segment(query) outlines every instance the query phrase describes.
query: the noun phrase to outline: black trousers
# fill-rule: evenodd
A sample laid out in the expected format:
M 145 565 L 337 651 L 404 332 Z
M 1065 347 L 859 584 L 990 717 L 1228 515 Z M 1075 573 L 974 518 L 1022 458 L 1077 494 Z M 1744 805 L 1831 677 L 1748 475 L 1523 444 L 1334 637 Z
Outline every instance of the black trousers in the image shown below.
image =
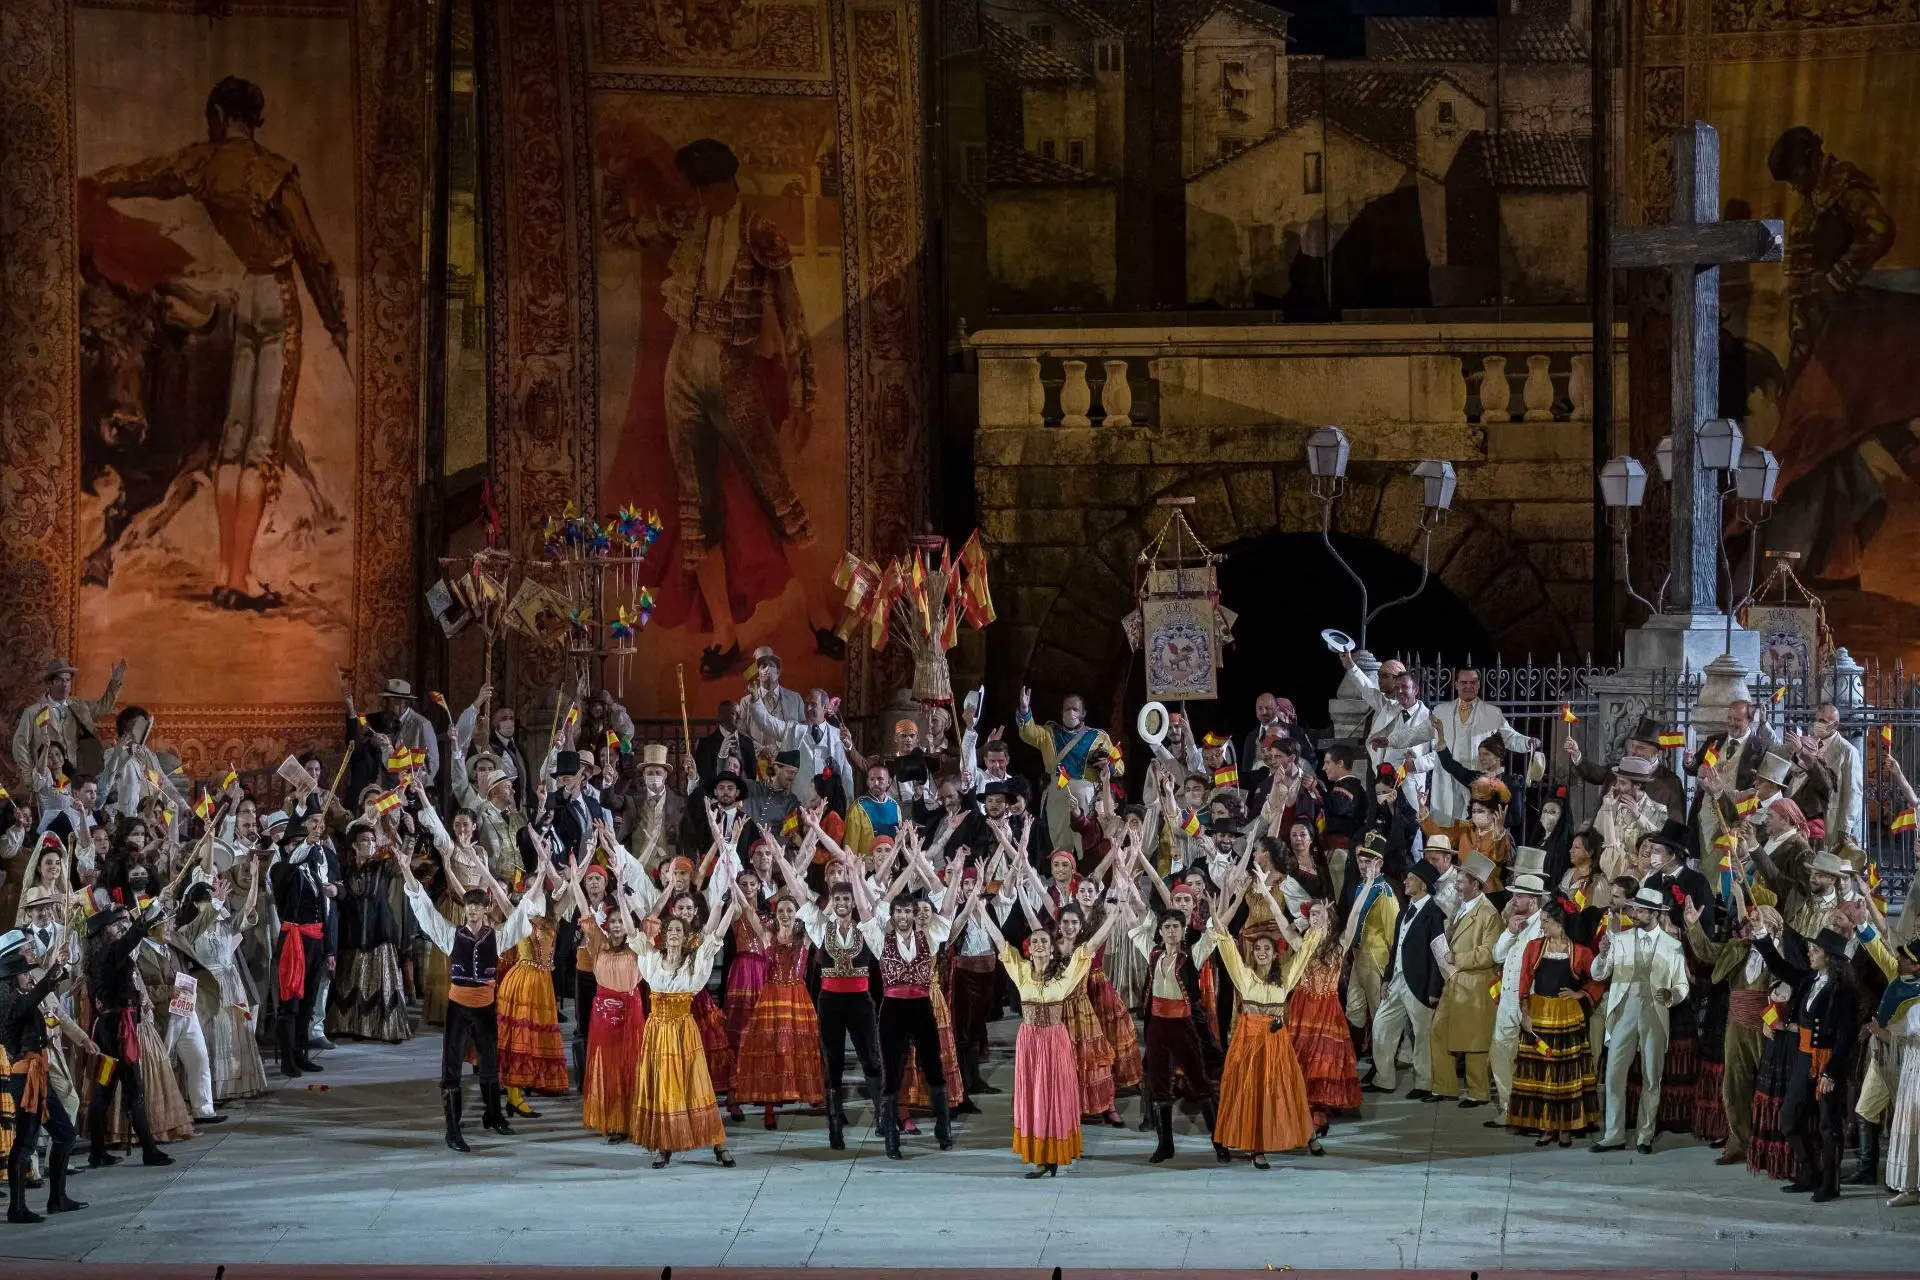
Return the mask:
M 275 1026 L 277 1042 L 283 1054 L 305 1056 L 309 1053 L 311 1025 L 321 979 L 324 975 L 326 950 L 324 938 L 309 938 L 302 935 L 282 933 L 280 945 L 282 949 L 297 942 L 302 948 L 304 965 L 304 992 L 296 1003 L 280 1003 L 276 1009 Z M 276 966 L 269 980 L 277 982 L 277 953 Z
M 844 1076 L 846 1043 L 850 1037 L 856 1057 L 865 1075 L 877 1077 L 881 1075 L 881 1059 L 874 1004 L 868 992 L 838 992 L 822 990 L 818 996 L 817 1013 L 821 1046 L 829 1092 L 840 1089 Z
M 592 969 L 575 969 L 574 974 L 574 993 L 575 1017 L 572 1034 L 575 1045 L 575 1059 L 583 1075 L 586 1057 L 586 1045 L 593 1002 L 597 991 L 597 982 Z
M 1837 1081 L 1835 1088 L 1822 1098 L 1817 1096 L 1816 1082 L 1812 1077 L 1810 1056 L 1797 1052 L 1794 1072 L 1783 1098 L 1779 1123 L 1781 1132 L 1792 1142 L 1806 1144 L 1795 1149 L 1803 1164 L 1799 1177 L 1811 1181 L 1817 1174 L 1830 1178 L 1837 1176 L 1837 1166 L 1843 1145 L 1844 1126 L 1851 1109 L 1847 1105 L 1848 1090 L 1844 1081 Z M 1819 1169 L 1812 1168 L 1806 1157 L 1819 1154 Z
M 105 1055 L 116 1058 L 108 1081 L 101 1085 L 97 1080 L 88 1103 L 87 1124 L 92 1156 L 105 1155 L 107 1148 L 108 1116 L 116 1086 L 122 1093 L 134 1132 L 144 1152 L 156 1150 L 158 1145 L 152 1136 L 144 1096 L 144 1087 L 139 1064 L 126 1062 L 120 1031 L 121 1022 L 118 1012 L 107 1011 L 97 1016 L 91 1037 Z
M 13 1143 L 8 1162 L 8 1173 L 13 1185 L 23 1187 L 43 1123 L 38 1113 L 30 1114 L 19 1104 L 25 1085 L 25 1075 L 14 1074 L 9 1077 L 8 1088 L 16 1107 L 13 1123 Z M 48 1169 L 64 1171 L 77 1139 L 76 1129 L 57 1094 L 49 1087 L 46 1091 L 47 1116 L 44 1125 L 51 1139 Z
M 883 999 L 879 1015 L 879 1034 L 884 1070 L 885 1091 L 895 1096 L 903 1091 L 903 1077 L 909 1049 L 915 1050 L 917 1063 L 930 1090 L 943 1089 L 945 1085 L 938 1032 L 930 997 L 888 998 Z
M 460 1088 L 468 1044 L 473 1044 L 477 1059 L 477 1074 L 483 1085 L 496 1084 L 498 1079 L 497 1006 L 491 1003 L 481 1008 L 474 1008 L 449 1000 L 444 1027 L 440 1085 L 443 1090 Z
M 1185 1080 L 1184 1095 L 1201 1101 L 1211 1096 L 1204 1052 L 1193 1018 L 1170 1018 L 1149 1015 L 1145 1025 L 1143 1064 L 1143 1085 L 1148 1097 L 1155 1102 L 1171 1102 L 1175 1095 L 1176 1070 Z

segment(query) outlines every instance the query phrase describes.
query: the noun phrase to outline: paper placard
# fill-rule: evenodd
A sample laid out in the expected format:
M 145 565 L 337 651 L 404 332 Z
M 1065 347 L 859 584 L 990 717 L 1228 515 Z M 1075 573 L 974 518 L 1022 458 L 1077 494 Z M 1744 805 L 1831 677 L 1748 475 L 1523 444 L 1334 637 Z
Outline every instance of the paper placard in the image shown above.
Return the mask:
M 196 1013 L 197 980 L 193 975 L 183 972 L 178 972 L 175 977 L 173 990 L 169 1005 L 170 1014 L 177 1016 L 192 1016 Z
M 316 788 L 316 784 L 306 766 L 295 755 L 288 755 L 276 770 L 276 774 L 299 794 L 304 794 Z

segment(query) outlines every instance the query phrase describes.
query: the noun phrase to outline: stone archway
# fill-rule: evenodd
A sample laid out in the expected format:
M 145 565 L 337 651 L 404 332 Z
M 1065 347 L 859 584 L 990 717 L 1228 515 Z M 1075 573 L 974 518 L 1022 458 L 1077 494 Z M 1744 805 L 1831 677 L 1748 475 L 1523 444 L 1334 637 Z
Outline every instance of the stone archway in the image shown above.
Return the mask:
M 1137 557 L 1166 516 L 1156 499 L 1177 494 L 1196 498 L 1187 515 L 1198 537 L 1214 547 L 1271 533 L 1318 533 L 1322 514 L 1304 466 L 1294 463 L 1143 468 L 1131 473 L 1157 483 L 1132 488 L 1132 501 L 1120 510 L 1072 508 L 1077 493 L 1063 492 L 1035 513 L 1034 539 L 1003 539 L 994 551 L 1007 579 L 1001 622 L 988 636 L 988 672 L 1003 682 L 1023 681 L 1034 689 L 1036 712 L 1043 715 L 1067 692 L 1081 692 L 1098 713 L 1109 716 L 1122 707 L 1131 660 L 1120 624 L 1132 607 Z M 1432 535 L 1432 576 L 1464 601 L 1504 654 L 1544 656 L 1574 650 L 1574 630 L 1547 588 L 1537 565 L 1496 521 L 1513 508 L 1463 500 Z M 1403 464 L 1354 464 L 1347 493 L 1336 506 L 1334 531 L 1370 540 L 1417 563 L 1421 553 L 1421 487 Z M 1100 466 L 1079 482 L 1054 470 L 1054 482 L 1108 493 L 1126 489 L 1129 472 Z M 1044 545 L 1054 518 L 1079 521 L 1077 545 Z

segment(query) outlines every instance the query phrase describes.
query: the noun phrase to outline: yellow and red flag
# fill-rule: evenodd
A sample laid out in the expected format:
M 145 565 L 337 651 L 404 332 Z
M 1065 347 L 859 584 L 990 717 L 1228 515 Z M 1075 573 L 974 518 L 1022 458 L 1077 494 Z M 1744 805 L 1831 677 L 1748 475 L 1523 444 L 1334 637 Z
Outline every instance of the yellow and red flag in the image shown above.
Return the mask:
M 1562 722 L 1569 725 L 1577 723 L 1579 718 L 1572 710 L 1570 704 L 1563 704 L 1559 714 Z
M 1771 701 L 1774 706 L 1780 706 L 1785 700 L 1788 691 L 1787 685 L 1783 683 L 1777 686 L 1773 693 Z
M 1745 817 L 1755 812 L 1759 805 L 1759 799 L 1757 795 L 1751 793 L 1737 799 L 1735 804 L 1736 812 L 1739 816 Z
M 1893 727 L 1891 723 L 1885 723 L 1880 728 L 1879 733 L 1880 741 L 1886 750 L 1891 751 L 1893 746 Z
M 429 698 L 432 703 L 441 709 L 451 715 L 450 708 L 442 693 L 436 690 L 429 691 Z
M 1701 759 L 1701 767 L 1705 769 L 1714 769 L 1718 767 L 1720 761 L 1720 757 L 1717 745 L 1710 743 L 1706 748 Z
M 1197 811 L 1188 811 L 1184 817 L 1181 829 L 1183 834 L 1189 837 L 1197 836 L 1200 832 L 1202 827 Z
M 34 718 L 34 726 L 43 728 L 48 726 L 51 721 L 51 715 L 50 708 L 43 706 Z
M 1916 813 L 1914 807 L 1907 807 L 1897 814 L 1890 825 L 1890 831 L 1895 834 L 1916 829 Z
M 574 703 L 569 709 L 565 718 L 565 726 L 570 729 L 574 727 L 579 723 L 580 715 L 580 711 L 578 703 Z
M 1659 746 L 1664 749 L 1681 748 L 1685 746 L 1686 736 L 1683 731 L 1667 731 L 1659 734 L 1657 741 Z
M 1213 770 L 1212 778 L 1214 787 L 1228 787 L 1236 785 L 1240 779 L 1236 766 L 1228 764 Z
M 412 748 L 408 745 L 403 743 L 397 745 L 390 753 L 386 763 L 387 769 L 392 772 L 399 773 L 409 770 L 412 766 Z
M 110 1085 L 119 1060 L 113 1056 L 102 1054 L 95 1075 L 96 1084 L 103 1088 Z
M 222 779 L 220 785 L 220 790 L 225 790 L 235 785 L 238 781 L 237 771 L 230 764 L 229 769 Z
M 387 791 L 374 798 L 372 806 L 376 814 L 386 814 L 399 807 L 402 803 L 400 792 L 396 789 Z
M 1058 789 L 1066 789 L 1070 781 L 1068 772 L 1064 765 L 1056 766 L 1056 773 L 1053 785 Z
M 211 793 L 203 793 L 195 803 L 193 807 L 194 814 L 203 821 L 207 821 L 213 812 L 214 805 Z

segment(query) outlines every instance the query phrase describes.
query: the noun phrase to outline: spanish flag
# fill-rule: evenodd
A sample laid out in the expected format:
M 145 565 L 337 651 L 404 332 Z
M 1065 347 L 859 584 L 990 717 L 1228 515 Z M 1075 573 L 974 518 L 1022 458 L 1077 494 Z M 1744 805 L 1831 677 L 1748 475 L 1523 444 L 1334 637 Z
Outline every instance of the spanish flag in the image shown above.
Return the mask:
M 358 728 L 363 732 L 370 732 L 370 726 L 366 715 L 358 715 L 355 717 Z
M 423 768 L 428 762 L 428 756 L 424 748 L 411 748 L 409 752 L 410 768 Z
M 1214 787 L 1228 787 L 1236 785 L 1239 780 L 1239 775 L 1236 767 L 1232 765 L 1224 765 L 1213 771 L 1212 778 Z
M 1055 789 L 1067 789 L 1070 780 L 1068 772 L 1064 765 L 1057 765 L 1054 783 Z
M 1660 734 L 1657 740 L 1659 746 L 1664 749 L 1681 748 L 1685 746 L 1686 736 L 1683 731 L 1667 731 Z
M 400 792 L 396 789 L 384 792 L 373 799 L 372 806 L 376 814 L 386 814 L 399 807 L 401 803 L 401 797 Z
M 43 706 L 37 714 L 34 721 L 35 726 L 43 728 L 48 726 L 51 721 L 51 715 L 50 708 Z
M 1720 760 L 1717 745 L 1710 743 L 1706 748 L 1701 759 L 1701 768 L 1706 769 L 1714 769 L 1718 767 Z
M 1781 1017 L 1777 1005 L 1770 1003 L 1764 1011 L 1761 1019 L 1766 1028 L 1771 1028 L 1779 1022 Z
M 1197 836 L 1202 830 L 1200 819 L 1197 811 L 1190 811 L 1185 814 L 1181 828 L 1183 834 L 1189 837 Z
M 1759 802 L 1758 795 L 1750 793 L 1736 800 L 1735 806 L 1737 814 L 1743 817 L 1750 815 L 1758 808 Z
M 1891 833 L 1897 834 L 1902 832 L 1914 830 L 1916 825 L 1916 813 L 1914 808 L 1909 807 L 1900 811 L 1894 818 L 1890 826 Z
M 102 1054 L 94 1076 L 97 1085 L 104 1088 L 110 1085 L 112 1080 L 114 1071 L 118 1064 L 118 1059 L 109 1055 Z
M 1316 813 L 1313 820 L 1315 831 L 1319 834 L 1324 834 L 1325 828 L 1325 817 L 1324 813 Z
M 1880 726 L 1879 737 L 1884 748 L 1891 751 L 1893 746 L 1893 727 L 1891 723 L 1887 723 Z
M 5 802 L 11 799 L 10 795 L 6 790 L 3 784 L 0 784 L 0 802 Z
M 203 821 L 207 821 L 213 812 L 214 805 L 211 793 L 203 793 L 195 803 L 193 807 L 194 814 Z
M 1560 712 L 1560 716 L 1562 723 L 1570 725 L 1578 722 L 1578 717 L 1572 710 L 1570 704 L 1563 704 Z
M 1777 707 L 1784 703 L 1787 693 L 1787 685 L 1783 683 L 1777 686 L 1772 695 L 1772 704 Z
M 228 772 L 222 778 L 219 789 L 223 791 L 235 785 L 238 781 L 237 773 L 230 764 Z
M 569 709 L 565 718 L 565 727 L 572 728 L 578 724 L 580 717 L 579 705 L 575 702 Z
M 386 766 L 389 771 L 397 773 L 404 772 L 410 769 L 413 764 L 411 747 L 403 743 L 397 746 L 390 754 L 386 762 Z
M 796 831 L 800 824 L 799 812 L 796 810 L 787 814 L 781 825 L 781 835 L 785 837 L 790 835 Z
M 617 753 L 620 749 L 620 742 L 618 734 L 613 729 L 609 728 L 605 735 L 607 750 L 611 753 Z
M 1502 988 L 1502 982 L 1497 979 L 1491 985 L 1489 991 L 1490 998 L 1497 1000 L 1499 998 Z
M 1573 895 L 1573 900 L 1578 910 L 1584 911 L 1587 907 L 1588 901 L 1584 887 L 1575 888 Z

